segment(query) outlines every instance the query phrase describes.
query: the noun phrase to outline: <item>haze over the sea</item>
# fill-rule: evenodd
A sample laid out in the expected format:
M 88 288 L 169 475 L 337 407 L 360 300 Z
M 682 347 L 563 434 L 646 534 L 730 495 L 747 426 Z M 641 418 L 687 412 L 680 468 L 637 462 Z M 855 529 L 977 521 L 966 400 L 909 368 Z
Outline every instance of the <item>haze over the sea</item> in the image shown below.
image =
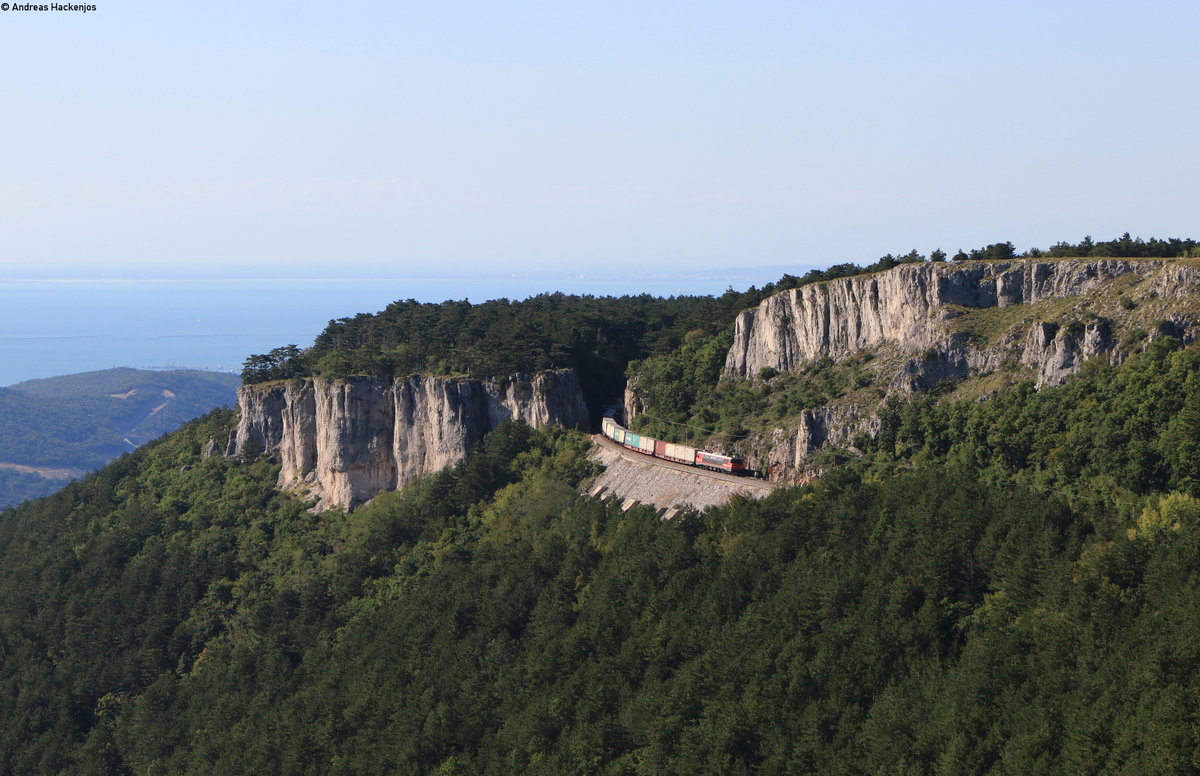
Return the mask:
M 204 277 L 139 277 L 129 271 L 99 276 L 80 273 L 22 273 L 25 277 L 0 277 L 0 387 L 30 379 L 118 366 L 142 368 L 188 367 L 238 371 L 246 356 L 286 344 L 308 345 L 331 319 L 378 311 L 398 299 L 440 302 L 449 299 L 468 299 L 474 303 L 502 297 L 521 299 L 537 293 L 557 291 L 601 295 L 651 293 L 656 295 L 719 294 L 731 286 L 739 290 L 778 279 L 785 272 L 804 271 L 797 267 L 762 267 L 673 273 L 647 270 L 628 275 L 600 270 L 487 273 L 400 275 L 350 273 L 345 276 L 274 277 L 267 271 L 229 278 L 230 272 L 208 272 Z
M 967 249 L 1011 240 L 1019 251 L 1085 236 L 1195 237 L 1200 124 L 1195 40 L 1200 4 L 1147 0 L 1135 6 L 1118 2 L 901 3 L 701 2 L 329 3 L 159 2 L 101 0 L 85 4 L 13 4 L 0 14 L 0 150 L 0 382 L 119 365 L 238 368 L 246 354 L 310 340 L 330 318 L 377 310 L 394 299 L 522 297 L 542 291 L 712 293 L 768 282 L 782 274 L 847 261 L 867 264 L 887 253 Z

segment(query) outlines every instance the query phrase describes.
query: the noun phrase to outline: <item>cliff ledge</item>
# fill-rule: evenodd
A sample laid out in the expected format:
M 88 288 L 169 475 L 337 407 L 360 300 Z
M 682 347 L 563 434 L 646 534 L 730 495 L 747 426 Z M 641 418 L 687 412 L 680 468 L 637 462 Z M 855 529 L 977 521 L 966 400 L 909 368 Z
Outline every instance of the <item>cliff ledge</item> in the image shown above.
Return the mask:
M 278 487 L 316 498 L 318 509 L 340 507 L 349 510 L 372 498 L 378 491 L 398 489 L 418 476 L 458 463 L 485 434 L 507 419 L 521 420 L 535 427 L 554 425 L 584 428 L 589 418 L 576 374 L 571 369 L 487 380 L 439 376 L 318 378 L 242 386 L 238 391 L 240 422 L 227 454 L 239 456 L 277 455 L 282 465 Z

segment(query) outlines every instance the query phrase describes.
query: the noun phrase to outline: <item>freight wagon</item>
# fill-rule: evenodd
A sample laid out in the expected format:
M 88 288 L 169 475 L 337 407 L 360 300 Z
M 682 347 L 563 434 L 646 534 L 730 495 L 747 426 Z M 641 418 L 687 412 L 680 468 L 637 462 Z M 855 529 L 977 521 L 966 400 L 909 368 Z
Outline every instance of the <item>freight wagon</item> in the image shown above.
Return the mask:
M 628 449 L 635 450 L 644 454 L 676 462 L 708 469 L 736 474 L 745 474 L 746 470 L 742 459 L 697 449 L 684 445 L 667 442 L 627 430 L 610 417 L 605 416 L 602 421 L 602 431 L 605 436 Z

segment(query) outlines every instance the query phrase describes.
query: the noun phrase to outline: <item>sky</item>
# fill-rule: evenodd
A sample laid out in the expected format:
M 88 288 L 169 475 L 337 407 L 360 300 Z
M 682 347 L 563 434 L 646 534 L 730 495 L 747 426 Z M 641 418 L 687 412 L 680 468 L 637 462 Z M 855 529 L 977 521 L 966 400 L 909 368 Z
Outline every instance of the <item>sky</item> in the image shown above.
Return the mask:
M 1196 49 L 1200 4 L 1089 2 L 621 2 L 146 2 L 94 0 L 91 12 L 0 11 L 0 276 L 72 274 L 162 276 L 323 276 L 545 274 L 580 269 L 614 275 L 737 267 L 806 268 L 918 250 L 971 248 L 1009 239 L 1020 249 L 1091 235 L 1196 236 L 1200 62 Z

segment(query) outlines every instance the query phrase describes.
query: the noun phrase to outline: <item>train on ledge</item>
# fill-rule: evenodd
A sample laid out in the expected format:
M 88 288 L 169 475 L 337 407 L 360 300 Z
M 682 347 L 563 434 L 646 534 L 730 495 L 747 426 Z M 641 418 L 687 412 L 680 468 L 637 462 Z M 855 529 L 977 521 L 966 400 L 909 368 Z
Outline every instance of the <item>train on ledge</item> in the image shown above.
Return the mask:
M 750 474 L 741 458 L 712 453 L 683 445 L 666 442 L 625 429 L 609 416 L 602 418 L 602 433 L 613 441 L 629 449 L 648 455 L 679 463 L 741 475 Z

